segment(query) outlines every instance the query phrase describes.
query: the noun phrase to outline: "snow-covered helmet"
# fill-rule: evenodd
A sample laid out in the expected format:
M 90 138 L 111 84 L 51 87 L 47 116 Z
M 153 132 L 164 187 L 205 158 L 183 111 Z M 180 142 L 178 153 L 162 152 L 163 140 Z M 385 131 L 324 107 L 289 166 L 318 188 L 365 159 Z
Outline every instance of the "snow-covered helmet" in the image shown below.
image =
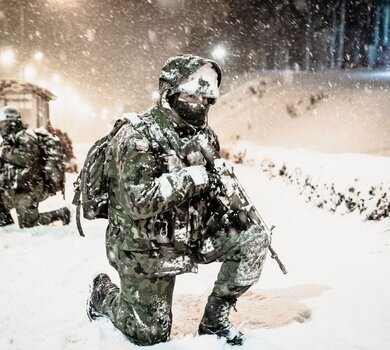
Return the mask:
M 162 69 L 159 81 L 159 88 L 161 96 L 164 92 L 168 91 L 168 96 L 177 93 L 184 93 L 206 97 L 215 99 L 219 97 L 219 87 L 221 83 L 222 74 L 221 69 L 217 62 L 197 56 L 188 54 L 173 57 L 167 60 Z M 216 72 L 217 76 L 215 80 L 211 75 Z
M 9 107 L 5 106 L 7 107 L 2 107 L 0 110 L 0 122 L 5 121 L 14 121 L 18 120 L 21 121 L 21 114 L 18 109 L 11 107 Z

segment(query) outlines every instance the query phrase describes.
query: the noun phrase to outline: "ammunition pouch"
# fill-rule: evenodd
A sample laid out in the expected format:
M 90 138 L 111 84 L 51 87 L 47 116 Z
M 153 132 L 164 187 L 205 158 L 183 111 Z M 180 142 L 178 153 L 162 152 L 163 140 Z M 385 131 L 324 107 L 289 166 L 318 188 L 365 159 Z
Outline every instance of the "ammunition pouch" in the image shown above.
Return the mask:
M 35 185 L 31 183 L 33 179 L 30 169 L 21 167 L 18 167 L 11 164 L 6 163 L 4 166 L 4 170 L 2 178 L 2 183 L 1 185 L 3 189 L 13 190 L 17 193 L 21 193 L 26 190 L 30 190 L 32 188 L 28 184 Z

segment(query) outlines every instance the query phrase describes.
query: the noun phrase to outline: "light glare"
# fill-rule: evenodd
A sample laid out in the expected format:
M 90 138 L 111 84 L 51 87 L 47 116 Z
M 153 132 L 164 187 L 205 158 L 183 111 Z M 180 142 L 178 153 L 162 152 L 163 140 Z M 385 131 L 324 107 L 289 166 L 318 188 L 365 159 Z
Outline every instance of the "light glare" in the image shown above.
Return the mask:
M 60 82 L 61 80 L 61 79 L 60 75 L 56 74 L 55 73 L 52 77 L 52 81 L 56 83 Z
M 37 51 L 36 53 L 35 51 L 34 58 L 35 60 L 40 61 L 41 61 L 43 57 L 43 53 L 41 51 Z
M 13 50 L 14 49 L 9 48 L 2 51 L 0 55 L 0 60 L 3 65 L 8 66 L 12 65 L 15 61 L 15 54 Z
M 35 79 L 37 75 L 37 73 L 36 69 L 33 64 L 29 64 L 24 67 L 24 79 L 26 80 L 30 80 L 30 81 Z
M 221 59 L 221 60 L 225 58 L 227 53 L 225 48 L 219 45 L 220 46 L 215 47 L 212 52 L 212 55 L 214 59 Z

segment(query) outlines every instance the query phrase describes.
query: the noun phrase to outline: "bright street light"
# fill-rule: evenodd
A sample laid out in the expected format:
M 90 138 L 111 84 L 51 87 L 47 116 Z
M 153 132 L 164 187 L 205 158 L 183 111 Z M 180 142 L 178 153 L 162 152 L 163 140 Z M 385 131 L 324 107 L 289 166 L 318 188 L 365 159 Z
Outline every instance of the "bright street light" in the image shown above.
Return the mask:
M 226 57 L 227 53 L 226 49 L 223 46 L 219 45 L 215 47 L 212 52 L 212 56 L 213 58 L 218 60 L 222 60 Z
M 0 56 L 0 62 L 5 66 L 11 66 L 15 61 L 15 54 L 13 49 L 12 48 L 8 48 L 1 51 Z
M 36 61 L 41 61 L 43 57 L 43 53 L 41 51 L 37 51 L 36 53 L 35 51 L 34 58 Z

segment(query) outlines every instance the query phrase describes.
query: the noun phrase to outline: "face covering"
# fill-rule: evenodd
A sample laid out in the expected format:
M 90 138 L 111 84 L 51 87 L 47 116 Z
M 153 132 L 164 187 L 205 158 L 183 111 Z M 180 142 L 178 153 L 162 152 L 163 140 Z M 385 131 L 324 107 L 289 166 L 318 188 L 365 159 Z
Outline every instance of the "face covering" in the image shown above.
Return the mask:
M 177 99 L 174 109 L 178 114 L 184 120 L 191 125 L 199 127 L 205 123 L 209 108 L 209 105 L 205 106 L 202 104 L 192 103 L 184 101 L 178 100 Z
M 0 135 L 5 139 L 10 136 L 19 131 L 22 127 L 22 125 L 20 121 L 10 121 L 6 123 L 3 123 L 5 124 L 1 127 L 0 128 Z

